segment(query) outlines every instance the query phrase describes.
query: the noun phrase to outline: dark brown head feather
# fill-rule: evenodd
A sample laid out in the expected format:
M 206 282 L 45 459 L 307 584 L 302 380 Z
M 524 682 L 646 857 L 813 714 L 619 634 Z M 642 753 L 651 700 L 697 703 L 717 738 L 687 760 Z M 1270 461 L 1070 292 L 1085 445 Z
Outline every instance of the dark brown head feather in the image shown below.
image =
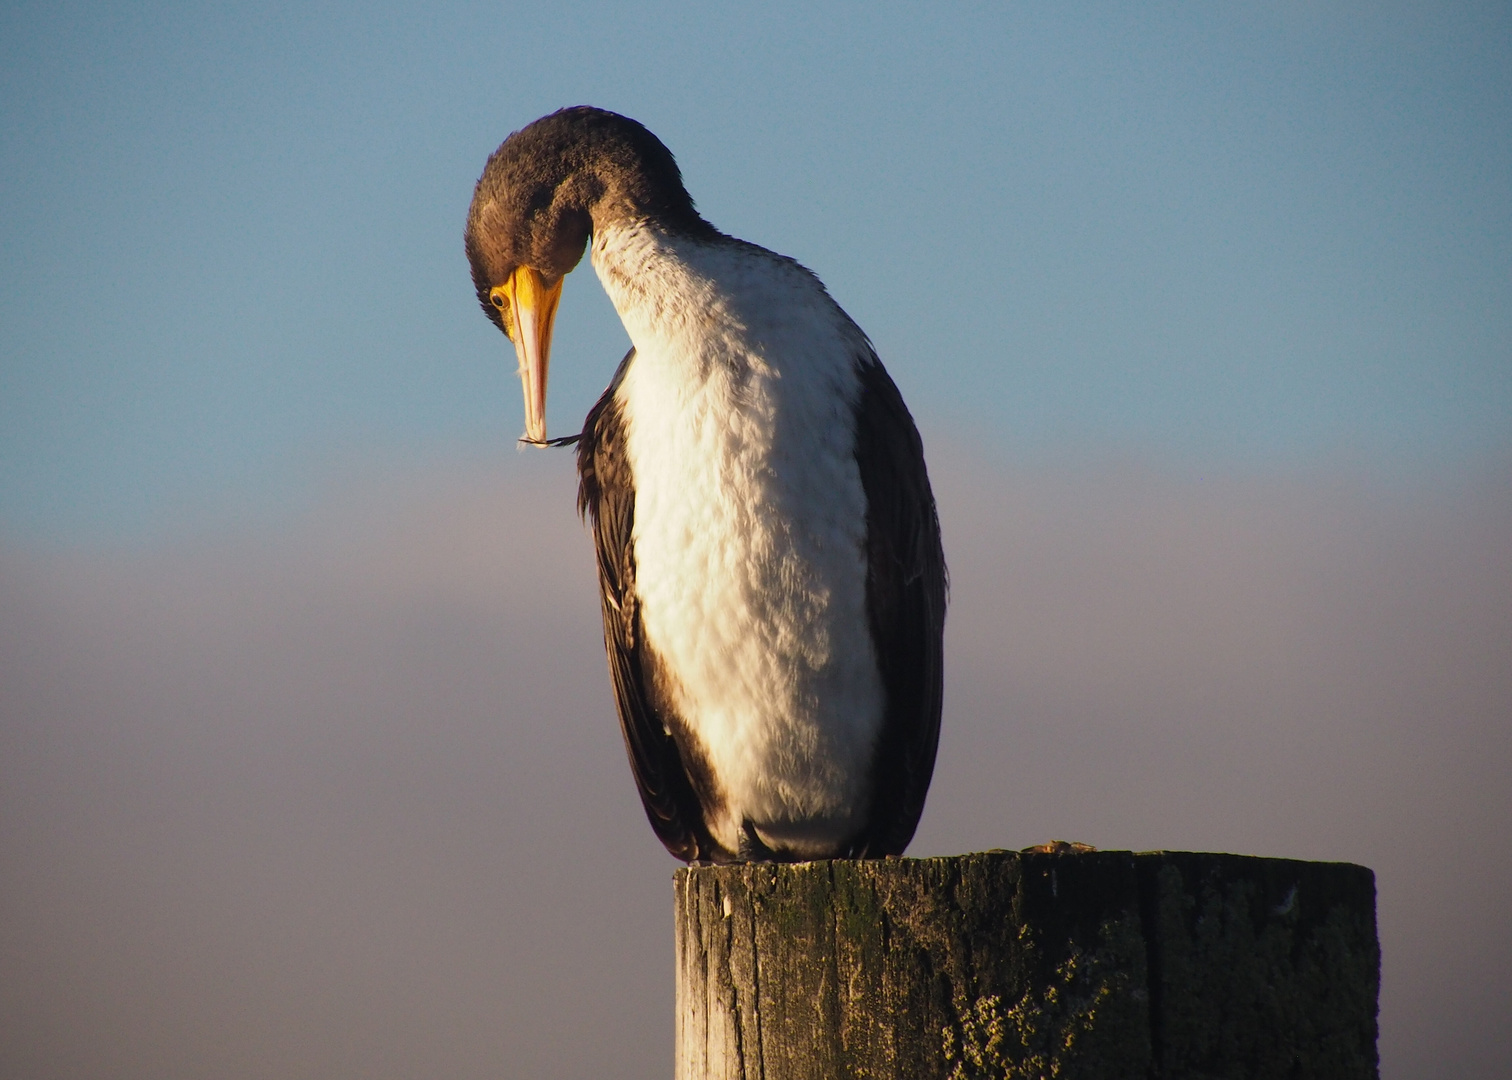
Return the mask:
M 475 189 L 465 232 L 465 244 L 479 301 L 490 318 L 498 324 L 499 317 L 489 301 L 489 290 L 505 281 L 519 265 L 529 265 L 554 281 L 578 264 L 592 231 L 616 221 L 649 221 L 670 232 L 715 235 L 715 230 L 697 214 L 672 154 L 652 133 L 634 120 L 600 109 L 583 106 L 565 109 L 540 119 L 508 137 L 488 161 Z

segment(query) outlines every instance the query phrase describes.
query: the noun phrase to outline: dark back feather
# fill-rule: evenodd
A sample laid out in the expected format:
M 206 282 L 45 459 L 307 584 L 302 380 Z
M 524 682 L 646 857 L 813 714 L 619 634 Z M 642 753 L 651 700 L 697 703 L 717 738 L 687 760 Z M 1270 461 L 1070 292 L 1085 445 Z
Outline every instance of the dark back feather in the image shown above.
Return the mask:
M 854 857 L 899 856 L 910 842 L 921 816 L 936 757 L 943 696 L 943 636 L 948 584 L 937 514 L 918 432 L 897 388 L 874 355 L 860 364 L 861 392 L 856 405 L 855 453 L 867 502 L 868 613 L 886 699 L 885 714 L 874 757 L 872 797 L 867 825 L 851 844 Z

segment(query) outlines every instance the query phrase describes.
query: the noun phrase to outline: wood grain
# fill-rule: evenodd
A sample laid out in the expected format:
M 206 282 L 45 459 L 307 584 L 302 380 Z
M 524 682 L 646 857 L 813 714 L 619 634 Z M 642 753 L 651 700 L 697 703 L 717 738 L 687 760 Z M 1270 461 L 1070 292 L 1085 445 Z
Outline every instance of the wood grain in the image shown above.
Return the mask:
M 1375 1077 L 1378 962 L 1372 872 L 1353 865 L 1190 853 L 1071 852 L 1047 853 L 988 852 L 958 857 L 692 867 L 676 872 L 677 995 L 676 1070 L 677 1080 L 915 1078 Z

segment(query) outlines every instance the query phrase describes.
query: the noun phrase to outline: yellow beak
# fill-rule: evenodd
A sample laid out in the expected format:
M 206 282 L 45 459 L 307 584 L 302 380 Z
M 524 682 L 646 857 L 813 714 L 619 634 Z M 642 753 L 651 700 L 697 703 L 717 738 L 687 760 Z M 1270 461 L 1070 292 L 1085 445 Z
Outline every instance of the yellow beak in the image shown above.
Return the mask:
M 543 445 L 547 437 L 545 409 L 552 330 L 564 278 L 549 284 L 539 272 L 527 266 L 519 266 L 505 283 L 490 289 L 490 301 L 500 311 L 506 334 L 511 338 L 516 348 L 525 404 L 526 431 L 522 441 Z

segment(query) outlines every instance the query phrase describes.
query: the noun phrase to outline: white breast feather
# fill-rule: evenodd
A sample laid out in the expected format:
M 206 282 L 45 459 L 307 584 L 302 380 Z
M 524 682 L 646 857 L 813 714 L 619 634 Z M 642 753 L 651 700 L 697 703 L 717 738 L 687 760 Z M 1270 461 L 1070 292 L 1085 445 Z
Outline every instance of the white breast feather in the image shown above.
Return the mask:
M 801 856 L 827 854 L 858 825 L 884 699 L 866 612 L 865 499 L 853 450 L 857 360 L 868 349 L 864 337 L 810 273 L 792 262 L 751 246 L 700 243 L 641 227 L 604 230 L 593 239 L 592 261 L 637 351 L 618 389 L 636 501 L 633 541 L 644 637 L 676 678 L 676 705 L 698 737 L 726 801 L 724 818 L 711 823 L 715 839 L 734 851 L 746 819 L 769 846 Z

